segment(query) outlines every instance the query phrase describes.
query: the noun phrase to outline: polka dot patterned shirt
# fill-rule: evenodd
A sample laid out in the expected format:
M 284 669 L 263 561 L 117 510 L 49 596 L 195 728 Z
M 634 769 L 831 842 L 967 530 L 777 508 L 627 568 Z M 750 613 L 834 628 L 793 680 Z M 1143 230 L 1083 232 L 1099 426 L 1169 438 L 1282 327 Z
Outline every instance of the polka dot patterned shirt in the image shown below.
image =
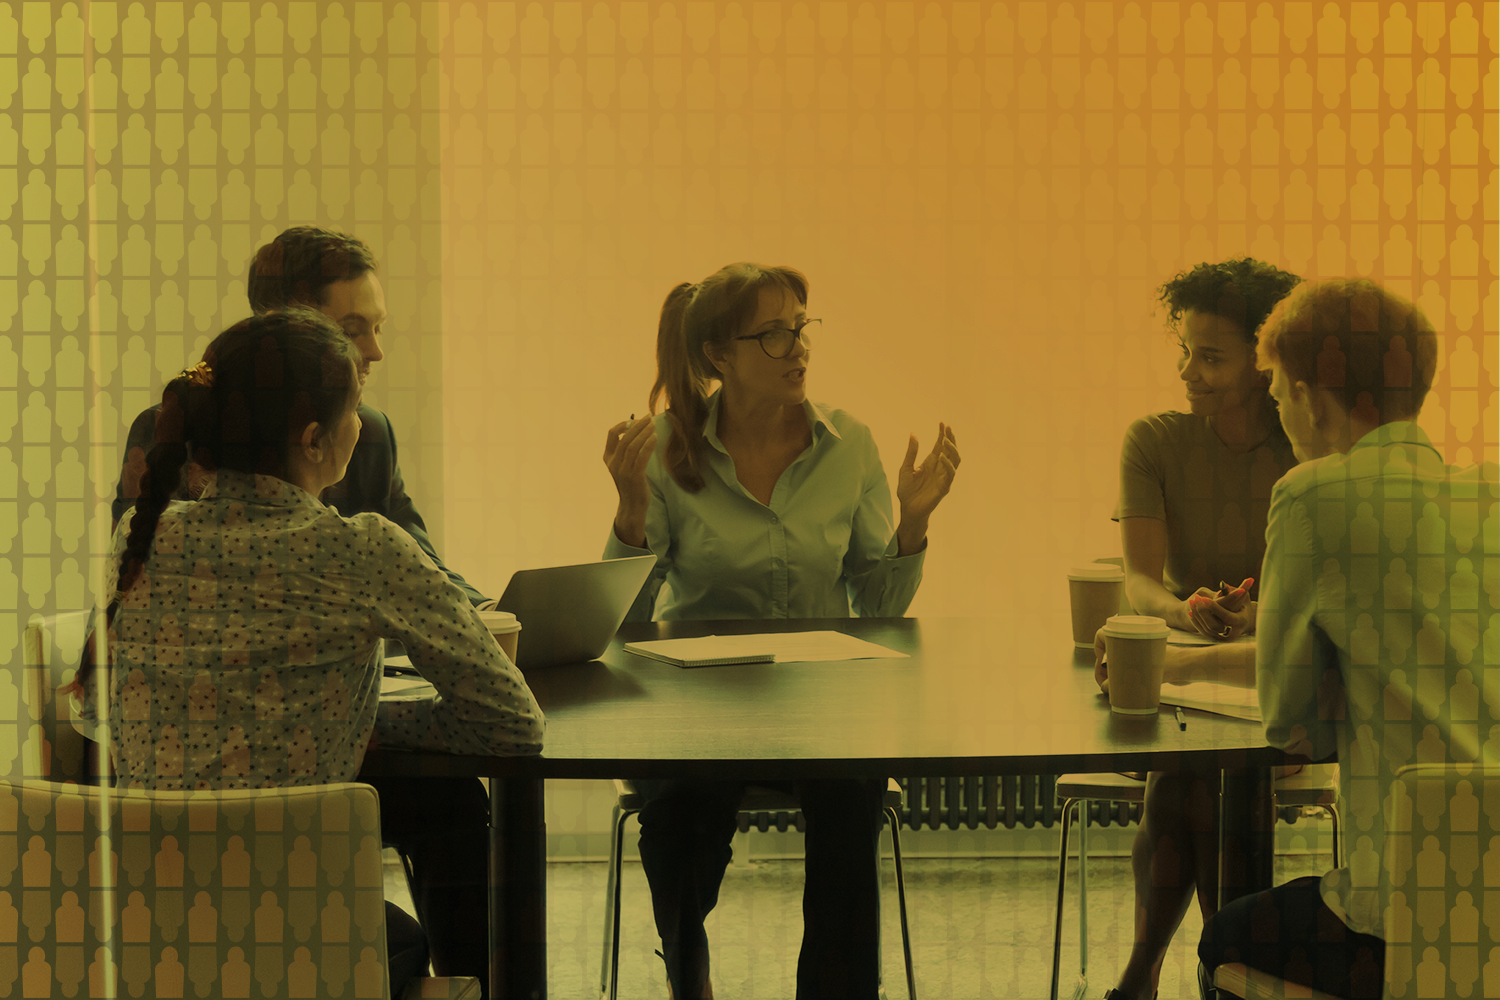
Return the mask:
M 149 789 L 248 788 L 354 781 L 373 732 L 385 746 L 479 755 L 516 755 L 540 753 L 545 719 L 524 679 L 483 626 L 470 602 L 405 532 L 378 513 L 345 518 L 310 494 L 278 478 L 223 472 L 198 502 L 173 502 L 163 513 L 145 570 L 123 598 L 110 635 L 115 654 L 108 716 L 120 783 Z M 380 702 L 381 638 L 399 639 L 437 694 L 429 699 Z M 111 590 L 132 517 L 125 516 L 114 535 L 109 565 Z M 87 723 L 98 721 L 92 685 L 81 708 Z

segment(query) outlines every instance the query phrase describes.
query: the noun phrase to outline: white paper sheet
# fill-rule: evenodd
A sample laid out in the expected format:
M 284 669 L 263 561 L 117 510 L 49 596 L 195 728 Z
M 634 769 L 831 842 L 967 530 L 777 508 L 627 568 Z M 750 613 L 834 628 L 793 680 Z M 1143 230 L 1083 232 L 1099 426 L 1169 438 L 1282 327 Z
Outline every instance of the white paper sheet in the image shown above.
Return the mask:
M 746 641 L 746 647 L 773 652 L 777 662 L 803 662 L 879 658 L 909 658 L 907 654 L 836 631 L 829 630 L 785 633 L 771 633 L 726 637 Z
M 1161 689 L 1161 702 L 1251 721 L 1262 721 L 1256 689 L 1229 686 L 1210 682 L 1196 682 L 1185 685 L 1164 684 Z
M 426 691 L 435 691 L 430 682 L 420 677 L 395 677 L 387 675 L 383 675 L 381 680 L 380 693 L 381 698 L 396 695 L 407 695 L 418 689 L 422 689 Z
M 687 657 L 728 657 L 738 654 L 774 654 L 776 662 L 803 662 L 882 658 L 909 658 L 907 654 L 836 631 L 827 630 L 783 633 L 767 633 L 660 640 L 645 644 L 668 654 L 678 650 Z

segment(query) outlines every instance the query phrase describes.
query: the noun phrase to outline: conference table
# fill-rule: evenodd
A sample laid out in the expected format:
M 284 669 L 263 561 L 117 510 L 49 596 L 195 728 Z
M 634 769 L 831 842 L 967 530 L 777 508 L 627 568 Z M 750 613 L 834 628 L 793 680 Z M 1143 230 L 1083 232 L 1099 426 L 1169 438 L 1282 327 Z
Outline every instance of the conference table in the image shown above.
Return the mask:
M 1169 769 L 1183 765 L 1222 770 L 1220 904 L 1272 885 L 1272 768 L 1300 759 L 1265 745 L 1261 724 L 1189 710 L 1187 731 L 1180 731 L 1170 707 L 1150 717 L 1113 714 L 1092 677 L 1092 650 L 1075 650 L 1068 634 L 1016 619 L 907 618 L 646 623 L 624 625 L 599 661 L 529 671 L 526 679 L 547 717 L 544 754 L 536 757 L 495 758 L 378 749 L 367 756 L 361 773 L 491 777 L 491 998 L 546 997 L 544 779 L 677 778 L 759 779 L 931 777 Z M 833 629 L 909 654 L 904 658 L 752 664 L 685 669 L 623 650 L 624 642 L 647 639 Z

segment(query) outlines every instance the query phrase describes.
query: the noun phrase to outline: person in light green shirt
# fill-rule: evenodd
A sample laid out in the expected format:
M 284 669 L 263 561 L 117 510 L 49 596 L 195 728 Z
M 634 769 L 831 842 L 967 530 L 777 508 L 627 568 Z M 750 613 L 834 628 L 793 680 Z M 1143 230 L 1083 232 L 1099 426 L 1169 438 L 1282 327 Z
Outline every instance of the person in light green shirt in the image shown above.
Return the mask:
M 1500 673 L 1496 670 L 1500 599 L 1497 595 L 1497 470 L 1494 462 L 1449 467 L 1416 421 L 1439 364 L 1439 337 L 1421 308 L 1365 279 L 1336 279 L 1300 287 L 1277 307 L 1261 332 L 1257 356 L 1300 464 L 1274 485 L 1268 516 L 1255 680 L 1268 744 L 1315 760 L 1338 752 L 1343 866 L 1234 900 L 1205 923 L 1198 951 L 1204 983 L 1220 964 L 1237 962 L 1336 997 L 1381 997 L 1389 932 L 1396 976 L 1418 964 L 1417 981 L 1440 994 L 1465 987 L 1463 903 L 1449 911 L 1449 898 L 1492 892 L 1493 876 L 1480 889 L 1465 861 L 1484 850 L 1485 811 L 1493 827 L 1494 797 L 1479 807 L 1480 781 L 1473 780 L 1471 813 L 1417 790 L 1422 819 L 1409 830 L 1385 828 L 1382 805 L 1412 793 L 1395 777 L 1402 766 L 1421 762 L 1494 765 L 1500 757 Z M 1380 872 L 1388 836 L 1408 837 L 1416 871 Z M 1431 930 L 1446 920 L 1454 927 L 1452 953 L 1431 949 Z M 1477 960 L 1470 960 L 1468 984 L 1479 974 Z
M 807 279 L 796 270 L 735 263 L 700 282 L 676 286 L 664 304 L 658 334 L 658 374 L 649 399 L 652 411 L 664 396 L 666 412 L 609 428 L 604 456 L 620 497 L 606 558 L 654 553 L 659 561 L 630 614 L 630 620 L 650 620 L 665 582 L 659 617 L 680 620 L 902 616 L 920 584 L 929 519 L 951 487 L 960 458 L 952 429 L 940 423 L 937 442 L 919 467 L 917 438 L 910 438 L 896 488 L 900 517 L 893 530 L 889 485 L 870 431 L 850 414 L 808 401 L 806 387 L 812 336 L 820 321 L 807 316 Z M 794 783 L 807 824 L 803 943 L 797 974 L 798 998 L 873 997 L 878 993 L 878 886 L 874 877 L 884 782 L 847 779 Z M 702 921 L 714 905 L 730 852 L 742 782 L 641 781 L 641 858 L 650 884 L 672 997 L 710 997 L 708 947 Z

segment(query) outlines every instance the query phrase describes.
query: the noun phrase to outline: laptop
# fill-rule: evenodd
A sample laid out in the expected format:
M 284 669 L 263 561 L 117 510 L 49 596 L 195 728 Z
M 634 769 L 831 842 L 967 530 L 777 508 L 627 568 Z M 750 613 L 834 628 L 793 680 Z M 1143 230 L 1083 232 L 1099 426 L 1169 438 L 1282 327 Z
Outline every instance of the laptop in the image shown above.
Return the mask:
M 516 615 L 522 627 L 518 645 L 517 666 L 526 669 L 585 662 L 602 656 L 657 562 L 653 554 L 574 565 L 515 571 L 496 608 Z

